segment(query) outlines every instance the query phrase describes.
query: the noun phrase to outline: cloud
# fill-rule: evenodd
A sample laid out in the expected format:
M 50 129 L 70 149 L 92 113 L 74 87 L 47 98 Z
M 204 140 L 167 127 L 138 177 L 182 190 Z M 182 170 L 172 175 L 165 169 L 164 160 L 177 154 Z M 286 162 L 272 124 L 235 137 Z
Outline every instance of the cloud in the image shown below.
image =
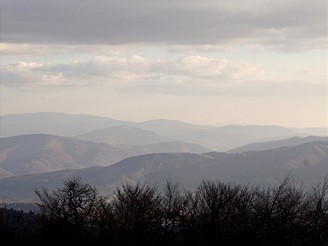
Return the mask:
M 97 56 L 87 61 L 74 61 L 70 63 L 50 63 L 22 62 L 2 66 L 2 85 L 8 88 L 19 88 L 35 90 L 36 88 L 46 90 L 50 89 L 67 90 L 75 90 L 88 89 L 109 91 L 113 93 L 156 94 L 165 94 L 179 96 L 185 95 L 200 96 L 207 96 L 258 97 L 274 96 L 279 97 L 289 96 L 296 97 L 326 97 L 326 70 L 324 66 L 313 66 L 306 69 L 295 70 L 286 68 L 274 71 L 264 69 L 258 64 L 234 61 L 226 59 L 212 58 L 204 56 L 185 56 L 174 59 L 151 59 L 136 55 L 130 56 Z M 273 75 L 277 73 L 278 77 Z
M 38 68 L 45 66 L 42 64 L 21 62 L 17 64 L 7 65 L 3 66 L 1 70 L 1 75 L 2 73 L 1 79 L 2 85 L 10 87 L 18 87 L 26 85 L 35 83 L 35 81 L 39 81 L 44 79 L 46 77 L 36 72 Z
M 227 83 L 231 83 L 236 80 L 243 80 L 261 78 L 266 73 L 259 65 L 248 63 L 233 62 L 226 59 L 209 58 L 204 56 L 186 56 L 171 60 L 147 59 L 141 56 L 134 55 L 129 57 L 119 56 L 98 56 L 86 62 L 74 61 L 68 64 L 60 63 L 34 63 L 20 62 L 16 64 L 3 65 L 2 70 L 2 84 L 9 87 L 27 86 L 32 84 L 37 85 L 52 86 L 104 86 L 108 85 L 127 90 L 136 86 L 141 86 L 160 87 L 165 88 L 170 87 L 174 88 L 184 86 L 189 86 L 193 84 L 208 85 L 218 85 Z
M 115 45 L 85 45 L 79 44 L 75 45 L 71 44 L 70 45 L 62 44 L 43 44 L 21 43 L 0 43 L 0 51 L 2 55 L 7 56 L 35 56 L 33 57 L 39 56 L 58 55 L 63 56 L 79 54 L 97 54 L 99 53 L 107 55 L 118 55 L 129 49 L 137 48 L 131 45 L 129 46 L 125 45 L 123 46 Z
M 179 65 L 185 73 L 190 74 L 191 77 L 207 78 L 218 79 L 224 79 L 228 80 L 235 79 L 241 79 L 246 80 L 252 78 L 257 78 L 262 77 L 265 73 L 263 69 L 259 66 L 254 64 L 246 63 L 236 63 L 230 62 L 225 59 L 218 59 L 210 58 L 199 56 L 191 56 L 185 57 L 179 60 Z
M 231 46 L 241 44 L 255 44 L 287 50 L 321 49 L 327 47 L 327 7 L 324 0 L 311 1 L 305 0 L 257 0 L 247 1 L 225 0 L 221 1 L 211 0 L 202 1 L 196 0 L 180 0 L 160 1 L 138 0 L 106 0 L 84 1 L 73 0 L 67 1 L 35 0 L 30 1 L 20 0 L 2 0 L 1 11 L 1 27 L 2 41 L 8 43 L 70 44 L 105 45 L 139 44 L 190 45 L 204 45 Z

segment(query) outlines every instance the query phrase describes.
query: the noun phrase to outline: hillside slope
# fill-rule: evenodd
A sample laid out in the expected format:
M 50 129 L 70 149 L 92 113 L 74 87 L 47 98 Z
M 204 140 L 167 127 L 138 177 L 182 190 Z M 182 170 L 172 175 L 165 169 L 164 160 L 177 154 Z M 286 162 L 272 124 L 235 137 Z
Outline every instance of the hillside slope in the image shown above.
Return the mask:
M 169 153 L 151 154 L 128 158 L 110 166 L 102 167 L 92 167 L 84 169 L 74 170 L 63 170 L 55 172 L 14 177 L 0 179 L 0 200 L 35 200 L 36 197 L 33 191 L 34 187 L 46 187 L 51 189 L 62 184 L 63 181 L 69 177 L 77 176 L 81 177 L 84 181 L 96 186 L 102 193 L 109 194 L 124 182 L 135 183 L 139 181 L 161 184 L 168 178 L 177 181 L 187 189 L 193 189 L 204 179 L 220 180 L 226 182 L 233 182 L 243 184 L 276 185 L 288 175 L 292 175 L 295 179 L 304 183 L 314 182 L 324 178 L 328 173 L 328 142 L 322 141 L 308 143 L 292 147 L 281 148 L 256 152 L 249 152 L 238 154 L 232 154 L 213 152 L 202 154 L 180 153 Z

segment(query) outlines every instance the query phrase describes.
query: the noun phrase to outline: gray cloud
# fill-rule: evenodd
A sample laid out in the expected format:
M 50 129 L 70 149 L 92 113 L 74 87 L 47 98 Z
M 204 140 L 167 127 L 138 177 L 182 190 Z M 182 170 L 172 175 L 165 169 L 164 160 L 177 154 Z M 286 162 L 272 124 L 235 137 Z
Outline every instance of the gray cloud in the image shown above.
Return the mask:
M 325 46 L 327 35 L 327 8 L 325 0 L 310 1 L 306 0 L 276 0 L 229 1 L 225 0 L 221 1 L 209 0 L 204 1 L 192 0 L 173 0 L 167 1 L 151 0 L 96 0 L 92 1 L 72 0 L 68 1 L 38 0 L 1 0 L 1 38 L 3 42 L 12 43 L 46 43 L 61 44 L 65 43 L 78 44 L 114 44 L 149 43 L 183 45 L 197 45 L 254 44 L 262 44 L 268 46 L 276 46 L 282 48 L 299 46 L 299 50 L 306 49 L 321 48 Z

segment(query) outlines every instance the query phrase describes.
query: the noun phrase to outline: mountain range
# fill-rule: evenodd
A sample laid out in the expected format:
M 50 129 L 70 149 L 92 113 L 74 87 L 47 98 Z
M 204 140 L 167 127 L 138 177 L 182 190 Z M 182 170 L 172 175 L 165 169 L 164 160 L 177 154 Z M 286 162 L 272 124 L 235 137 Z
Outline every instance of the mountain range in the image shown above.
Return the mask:
M 84 141 L 72 138 L 45 134 L 32 134 L 30 135 L 24 135 L 5 138 L 0 138 L 0 178 L 27 174 L 47 172 L 65 169 L 76 169 L 99 165 L 102 166 L 112 164 L 128 157 L 144 154 L 159 152 L 163 153 L 168 152 L 183 152 L 202 153 L 212 151 L 199 145 L 176 141 L 174 142 L 163 142 L 151 145 L 135 146 L 126 145 L 118 147 L 103 143 L 98 143 L 90 141 Z
M 287 128 L 278 126 L 251 126 L 230 125 L 232 126 L 219 127 L 208 129 L 189 132 L 173 136 L 174 138 L 188 142 L 200 144 L 208 148 L 218 151 L 226 151 L 230 149 L 251 143 L 259 141 L 265 141 L 275 139 L 281 139 L 286 138 L 297 135 L 297 133 Z
M 188 189 L 193 189 L 204 179 L 217 179 L 226 182 L 267 185 L 276 184 L 289 174 L 306 183 L 317 181 L 328 175 L 328 137 L 325 133 L 325 128 L 288 128 L 279 126 L 233 125 L 222 127 L 198 125 L 172 120 L 152 120 L 141 122 L 122 121 L 104 117 L 53 113 L 36 113 L 30 114 L 10 115 L 0 116 L 0 200 L 12 201 L 35 200 L 34 187 L 45 187 L 51 189 L 60 186 L 66 178 L 79 175 L 84 181 L 94 185 L 102 192 L 108 194 L 124 182 L 134 183 L 144 181 L 160 184 L 167 178 L 178 181 Z M 310 132 L 319 134 L 317 136 L 308 136 Z
M 82 135 L 76 136 L 77 139 L 86 140 L 97 142 L 101 142 L 106 143 L 113 145 L 142 145 L 153 144 L 167 141 L 172 140 L 167 137 L 161 136 L 154 132 L 146 130 L 131 126 L 116 126 L 108 128 L 102 129 L 84 134 Z
M 310 136 L 305 132 L 318 132 L 324 133 L 324 128 L 304 128 L 304 132 L 300 129 L 290 129 L 285 127 L 270 125 L 258 126 L 252 125 L 248 126 L 234 125 L 221 127 L 197 125 L 174 120 L 152 120 L 141 122 L 123 121 L 110 118 L 78 114 L 46 113 L 33 113 L 27 114 L 8 115 L 0 116 L 0 136 L 5 137 L 30 134 L 47 134 L 63 136 L 108 143 L 114 145 L 143 145 L 171 141 L 181 141 L 201 145 L 207 148 L 217 151 L 227 151 L 251 143 L 282 139 L 299 136 L 301 137 Z
M 179 181 L 182 186 L 188 189 L 192 189 L 199 185 L 202 180 L 219 180 L 225 182 L 233 182 L 242 184 L 275 185 L 280 182 L 288 175 L 290 175 L 305 184 L 316 182 L 328 175 L 328 141 L 319 141 L 299 145 L 255 152 L 235 153 L 225 153 L 211 152 L 202 154 L 182 153 L 157 153 L 137 156 L 128 158 L 112 165 L 103 167 L 99 166 L 82 169 L 63 170 L 39 174 L 33 174 L 0 179 L 0 194 L 1 200 L 26 201 L 32 201 L 36 199 L 33 189 L 38 188 L 45 187 L 49 190 L 62 185 L 63 181 L 69 177 L 81 177 L 83 181 L 96 186 L 99 191 L 105 194 L 109 194 L 123 183 L 126 182 L 130 183 L 145 182 L 157 184 L 162 184 L 166 179 L 170 179 L 174 181 Z
M 54 171 L 64 169 L 75 169 L 89 167 L 95 165 L 107 165 L 112 164 L 127 157 L 132 156 L 125 150 L 121 150 L 115 147 L 106 144 L 87 141 L 82 141 L 71 138 L 51 135 L 39 134 L 32 134 L 5 138 L 1 138 L 0 145 L 0 177 L 38 173 Z
M 136 124 L 133 122 L 116 120 L 111 118 L 105 117 L 93 116 L 81 114 L 71 114 L 47 112 L 42 112 L 38 113 L 34 113 L 16 114 L 0 116 L 0 137 L 6 137 L 18 135 L 37 134 L 49 134 L 63 136 L 73 136 L 113 126 Z
M 289 147 L 311 142 L 320 141 L 328 141 L 328 137 L 310 136 L 302 138 L 300 137 L 295 137 L 279 140 L 270 141 L 253 143 L 242 146 L 232 149 L 227 152 L 232 153 L 234 153 L 252 151 L 256 151 L 265 150 L 282 147 Z

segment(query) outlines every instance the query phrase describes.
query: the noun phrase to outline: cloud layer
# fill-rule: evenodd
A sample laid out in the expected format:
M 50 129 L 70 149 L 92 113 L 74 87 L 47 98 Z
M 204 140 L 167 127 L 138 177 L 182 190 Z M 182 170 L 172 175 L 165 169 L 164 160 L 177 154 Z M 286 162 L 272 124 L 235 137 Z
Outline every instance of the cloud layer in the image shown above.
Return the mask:
M 161 60 L 147 59 L 143 57 L 134 55 L 130 57 L 118 57 L 98 56 L 93 59 L 86 62 L 75 61 L 69 64 L 39 63 L 33 63 L 21 62 L 14 64 L 4 65 L 2 71 L 2 84 L 11 87 L 17 87 L 32 84 L 43 84 L 49 86 L 93 86 L 110 84 L 114 85 L 135 84 L 159 84 L 173 83 L 178 84 L 183 83 L 190 84 L 202 82 L 209 84 L 222 84 L 241 79 L 245 80 L 259 78 L 264 75 L 263 69 L 256 64 L 231 62 L 225 59 L 217 59 L 200 56 L 187 56 L 172 60 Z
M 289 76 L 286 70 L 287 77 L 280 75 L 276 77 L 271 76 L 274 72 L 268 71 L 259 65 L 254 63 L 238 62 L 226 59 L 212 58 L 204 56 L 185 56 L 174 59 L 152 59 L 134 55 L 129 57 L 121 56 L 99 56 L 87 61 L 74 61 L 70 63 L 49 63 L 21 62 L 2 66 L 2 85 L 11 88 L 23 89 L 36 88 L 68 90 L 79 90 L 83 87 L 120 93 L 125 92 L 141 94 L 168 94 L 178 96 L 184 95 L 201 96 L 236 96 L 257 97 L 276 96 L 281 97 L 288 96 L 307 97 L 312 96 L 321 97 L 326 96 L 325 87 L 324 68 L 308 71 L 295 71 Z M 289 77 L 296 78 L 290 81 Z
M 306 0 L 255 0 L 247 1 L 225 0 L 220 1 L 212 0 L 172 0 L 168 1 L 132 0 L 98 0 L 90 1 L 72 0 L 68 1 L 34 0 L 30 1 L 20 0 L 2 0 L 1 9 L 1 27 L 2 41 L 9 43 L 97 44 L 116 44 L 149 43 L 183 45 L 197 45 L 256 44 L 290 50 L 316 49 L 326 47 L 327 35 L 327 6 L 325 0 L 310 1 Z

